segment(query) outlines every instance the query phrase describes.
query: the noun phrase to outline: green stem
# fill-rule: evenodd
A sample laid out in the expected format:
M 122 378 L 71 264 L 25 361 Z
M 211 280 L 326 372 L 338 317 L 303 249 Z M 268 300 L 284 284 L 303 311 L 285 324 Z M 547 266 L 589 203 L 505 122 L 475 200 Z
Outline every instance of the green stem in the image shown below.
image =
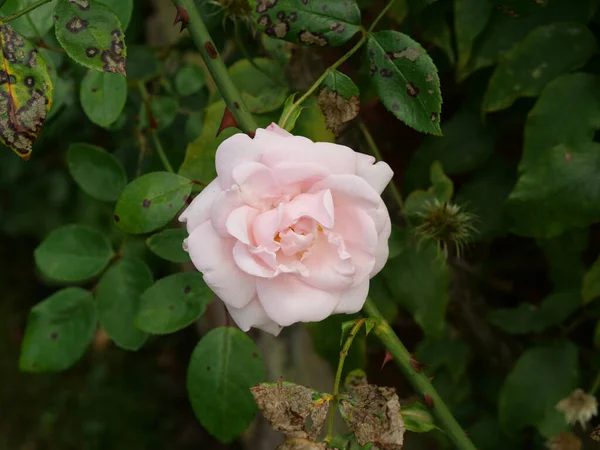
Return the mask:
M 28 7 L 11 15 L 1 18 L 0 19 L 0 23 L 7 23 L 18 18 L 39 7 L 54 0 L 39 0 Z
M 371 134 L 366 126 L 361 119 L 359 122 L 359 127 L 363 135 L 372 154 L 377 160 L 384 161 L 380 151 Z M 404 205 L 402 197 L 400 192 L 392 180 L 388 185 L 387 188 L 390 192 L 392 196 L 402 211 L 404 209 Z
M 343 371 L 344 364 L 350 348 L 356 335 L 365 321 L 365 319 L 358 319 L 352 328 L 344 345 L 341 351 L 334 383 L 333 397 L 328 426 L 328 433 L 324 440 L 325 442 L 329 442 L 332 438 L 333 434 L 333 429 L 335 414 L 337 407 L 339 391 L 339 388 Z
M 290 108 L 285 115 L 280 119 L 279 126 L 285 129 L 286 122 L 291 116 L 294 110 L 301 106 L 301 105 L 322 83 L 329 74 L 335 70 L 357 51 L 366 42 L 368 35 L 366 31 L 362 28 L 362 36 L 355 46 L 351 48 L 348 52 L 332 65 L 325 70 L 325 71 L 315 82 L 304 95 L 297 100 Z
M 146 88 L 143 82 L 139 82 L 138 87 L 148 116 L 148 120 L 149 128 L 152 139 L 154 143 L 154 146 L 165 169 L 173 174 L 175 172 L 168 159 L 158 135 L 157 131 L 155 127 L 155 120 L 153 116 L 151 108 L 150 97 Z
M 381 10 L 379 14 L 373 22 L 369 28 L 368 31 L 370 33 L 373 31 L 377 24 L 384 16 L 395 1 L 396 0 L 390 0 L 386 6 Z
M 477 450 L 474 446 L 430 382 L 426 375 L 416 370 L 411 363 L 411 356 L 397 336 L 378 310 L 373 301 L 368 297 L 362 311 L 371 318 L 376 318 L 378 322 L 372 330 L 393 357 L 396 364 L 416 392 L 430 399 L 429 404 L 431 411 L 439 425 L 445 432 L 456 448 L 462 450 Z
M 179 8 L 183 8 L 187 13 L 189 20 L 187 27 L 201 55 L 211 74 L 218 89 L 237 122 L 239 128 L 246 133 L 252 135 L 256 129 L 257 125 L 244 103 L 238 90 L 231 78 L 223 61 L 220 57 L 217 49 L 195 5 L 193 0 L 172 0 L 175 5 Z

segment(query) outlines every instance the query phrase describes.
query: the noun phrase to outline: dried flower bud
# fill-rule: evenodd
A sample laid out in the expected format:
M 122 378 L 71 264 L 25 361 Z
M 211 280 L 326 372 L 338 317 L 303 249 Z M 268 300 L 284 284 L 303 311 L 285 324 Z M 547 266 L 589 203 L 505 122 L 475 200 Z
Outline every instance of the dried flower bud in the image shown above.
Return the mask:
M 569 432 L 564 432 L 552 438 L 546 442 L 546 447 L 550 450 L 580 450 L 582 446 L 581 440 L 576 436 Z
M 435 241 L 440 249 L 447 258 L 449 246 L 454 246 L 459 257 L 465 244 L 469 241 L 471 234 L 476 230 L 472 224 L 474 217 L 473 215 L 462 210 L 460 206 L 449 202 L 440 203 L 437 199 L 426 204 L 423 211 L 418 213 L 422 220 L 421 224 L 416 229 L 417 234 L 423 239 L 429 239 Z
M 251 23 L 251 8 L 248 0 L 210 0 L 210 4 L 211 3 L 219 7 L 223 10 L 224 16 L 234 22 L 239 21 Z
M 561 400 L 555 407 L 562 412 L 569 424 L 573 424 L 579 422 L 584 429 L 587 422 L 598 413 L 598 406 L 596 398 L 592 395 L 588 394 L 581 389 L 577 389 L 567 397 Z

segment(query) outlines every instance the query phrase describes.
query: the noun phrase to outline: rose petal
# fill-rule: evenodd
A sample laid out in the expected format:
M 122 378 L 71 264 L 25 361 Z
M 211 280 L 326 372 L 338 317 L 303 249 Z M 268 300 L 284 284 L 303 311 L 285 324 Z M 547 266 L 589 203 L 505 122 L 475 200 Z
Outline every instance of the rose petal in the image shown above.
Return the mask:
M 211 223 L 218 235 L 224 238 L 229 238 L 230 235 L 226 225 L 230 214 L 235 210 L 245 205 L 245 201 L 239 190 L 235 187 L 221 192 L 214 201 L 210 216 Z
M 375 254 L 375 264 L 371 272 L 370 277 L 374 277 L 378 273 L 379 273 L 384 266 L 388 258 L 389 254 L 389 247 L 388 243 L 391 232 L 391 224 L 388 213 L 387 217 L 387 221 L 384 222 L 383 228 L 379 235 L 378 245 Z M 384 205 L 384 209 L 387 214 L 387 209 Z
M 310 217 L 320 223 L 323 227 L 330 228 L 334 225 L 334 206 L 332 196 L 330 191 L 326 189 L 314 194 L 302 194 L 298 195 L 291 201 L 285 205 L 284 214 L 280 228 L 292 226 L 295 222 L 304 217 Z
M 357 153 L 357 170 L 356 174 L 360 177 L 366 180 L 377 193 L 381 194 L 388 183 L 392 180 L 393 172 L 389 165 L 382 161 L 375 163 L 375 159 L 371 156 Z
M 373 220 L 370 215 L 358 207 L 344 206 L 335 209 L 335 215 L 336 219 L 333 231 L 342 236 L 346 244 L 373 254 L 377 248 L 379 237 Z
M 309 256 L 302 260 L 303 264 L 308 268 L 309 275 L 303 282 L 316 288 L 330 291 L 334 291 L 346 289 L 353 285 L 354 281 L 355 268 L 349 254 L 348 255 L 344 246 L 340 253 L 340 247 L 344 242 L 335 244 L 328 241 L 327 237 L 323 233 L 319 233 L 317 241 L 311 249 Z M 343 253 L 344 259 L 339 255 Z
M 293 136 L 292 134 L 277 125 L 277 124 L 273 122 L 264 130 L 270 131 L 281 136 L 288 137 Z
M 334 310 L 334 313 L 342 313 L 351 314 L 359 312 L 362 308 L 368 295 L 369 287 L 369 280 L 367 279 L 358 285 L 343 292 L 342 297 L 340 301 Z
M 263 307 L 258 300 L 258 298 L 255 298 L 243 308 L 236 308 L 226 305 L 227 309 L 233 320 L 243 331 L 247 332 L 253 327 L 258 328 L 266 332 L 277 336 L 283 328 L 268 317 Z
M 281 187 L 270 168 L 262 164 L 254 162 L 247 162 L 234 167 L 232 176 L 234 181 L 239 187 L 242 192 L 244 197 L 255 201 L 267 198 L 278 198 L 281 194 Z
M 222 191 L 218 180 L 220 179 L 216 178 L 198 194 L 191 203 L 179 217 L 179 222 L 185 222 L 188 233 L 191 233 L 196 227 L 210 218 L 211 210 L 215 200 Z
M 232 136 L 221 143 L 216 151 L 215 162 L 216 169 L 222 190 L 229 189 L 234 184 L 233 173 L 234 168 L 241 164 L 248 162 L 256 162 L 260 161 L 263 149 L 247 135 L 243 133 L 239 133 Z
M 321 321 L 331 314 L 341 298 L 341 294 L 337 292 L 330 292 L 317 289 L 304 283 L 301 279 L 294 275 L 281 274 L 272 279 L 257 279 L 257 291 L 259 299 L 269 317 L 281 326 L 287 326 L 297 322 Z
M 205 282 L 225 303 L 234 307 L 240 308 L 248 304 L 256 294 L 255 285 L 255 278 L 243 272 L 236 264 L 233 257 L 233 247 L 236 240 L 232 238 L 224 239 L 217 235 L 209 220 L 195 228 L 187 240 L 187 248 L 194 266 L 203 273 Z
M 272 251 L 276 251 L 281 247 L 274 239 L 279 230 L 283 214 L 283 209 L 284 205 L 283 204 L 278 208 L 266 211 L 255 218 L 252 225 L 253 235 L 257 246 L 261 246 Z
M 328 188 L 332 194 L 335 206 L 355 206 L 367 210 L 374 210 L 378 208 L 381 202 L 379 194 L 363 179 L 355 175 L 340 174 L 342 175 L 332 175 L 316 183 L 310 188 L 309 193 L 315 193 Z
M 233 256 L 235 262 L 240 269 L 249 275 L 266 278 L 273 278 L 277 272 L 273 269 L 267 266 L 264 262 L 253 255 L 250 251 L 247 245 L 239 241 L 233 246 Z
M 226 222 L 226 228 L 228 233 L 233 237 L 247 245 L 254 245 L 254 240 L 252 234 L 252 223 L 258 214 L 259 212 L 253 208 L 245 205 L 235 209 L 228 216 Z
M 356 155 L 354 151 L 347 147 L 340 145 L 329 143 L 314 143 L 308 139 L 298 136 L 283 138 L 279 137 L 279 141 L 270 138 L 265 148 L 261 161 L 272 168 L 279 164 L 292 162 L 299 163 L 315 163 L 325 168 L 333 174 L 356 174 Z
M 313 243 L 315 237 L 312 233 L 306 234 L 300 234 L 291 229 L 288 229 L 280 233 L 280 238 L 281 252 L 287 256 L 291 256 L 308 249 Z
M 292 186 L 297 189 L 297 193 L 306 191 L 313 184 L 317 181 L 330 175 L 331 173 L 326 167 L 312 162 L 283 162 L 274 166 L 272 170 L 275 177 L 281 186 Z

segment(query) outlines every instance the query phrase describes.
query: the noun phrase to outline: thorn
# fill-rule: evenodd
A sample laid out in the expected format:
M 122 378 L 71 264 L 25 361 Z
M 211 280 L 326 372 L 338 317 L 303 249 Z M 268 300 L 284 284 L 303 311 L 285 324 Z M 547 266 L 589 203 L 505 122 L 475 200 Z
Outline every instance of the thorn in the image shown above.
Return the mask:
M 178 6 L 177 9 L 176 17 L 173 24 L 175 26 L 176 24 L 181 22 L 181 27 L 180 32 L 182 32 L 186 27 L 189 22 L 189 17 L 188 13 L 185 8 L 181 7 L 183 6 Z
M 429 382 L 433 382 L 433 381 L 435 377 L 433 376 L 429 376 L 431 377 L 428 377 Z
M 224 113 L 221 123 L 217 132 L 216 135 L 217 137 L 225 129 L 230 127 L 239 128 L 234 116 L 230 109 L 226 106 Z
M 421 373 L 422 371 L 422 367 L 432 367 L 430 366 L 432 365 L 423 363 L 412 358 L 410 359 L 410 363 L 413 368 L 417 373 Z
M 388 362 L 393 360 L 394 359 L 390 352 L 386 350 L 385 356 L 382 364 L 381 369 L 382 370 L 383 368 Z
M 424 394 L 424 398 L 427 408 L 430 409 L 434 408 L 434 401 L 432 397 L 427 394 Z

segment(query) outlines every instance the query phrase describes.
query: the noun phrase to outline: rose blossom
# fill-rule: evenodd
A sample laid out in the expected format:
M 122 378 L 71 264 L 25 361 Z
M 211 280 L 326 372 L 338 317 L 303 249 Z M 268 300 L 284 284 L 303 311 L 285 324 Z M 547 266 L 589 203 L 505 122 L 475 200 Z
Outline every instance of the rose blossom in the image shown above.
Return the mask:
M 367 297 L 370 279 L 381 270 L 388 257 L 388 242 L 391 226 L 388 210 L 379 196 L 394 174 L 388 165 L 344 146 L 330 143 L 314 143 L 307 138 L 294 136 L 272 123 L 267 129 L 258 129 L 253 139 L 244 134 L 236 134 L 223 142 L 216 152 L 216 170 L 218 175 L 193 201 L 180 217 L 180 221 L 186 222 L 189 235 L 184 244 L 196 268 L 203 273 L 205 282 L 224 302 L 234 321 L 245 331 L 255 327 L 277 335 L 282 327 L 298 322 L 320 321 L 334 313 L 355 313 L 361 309 Z

